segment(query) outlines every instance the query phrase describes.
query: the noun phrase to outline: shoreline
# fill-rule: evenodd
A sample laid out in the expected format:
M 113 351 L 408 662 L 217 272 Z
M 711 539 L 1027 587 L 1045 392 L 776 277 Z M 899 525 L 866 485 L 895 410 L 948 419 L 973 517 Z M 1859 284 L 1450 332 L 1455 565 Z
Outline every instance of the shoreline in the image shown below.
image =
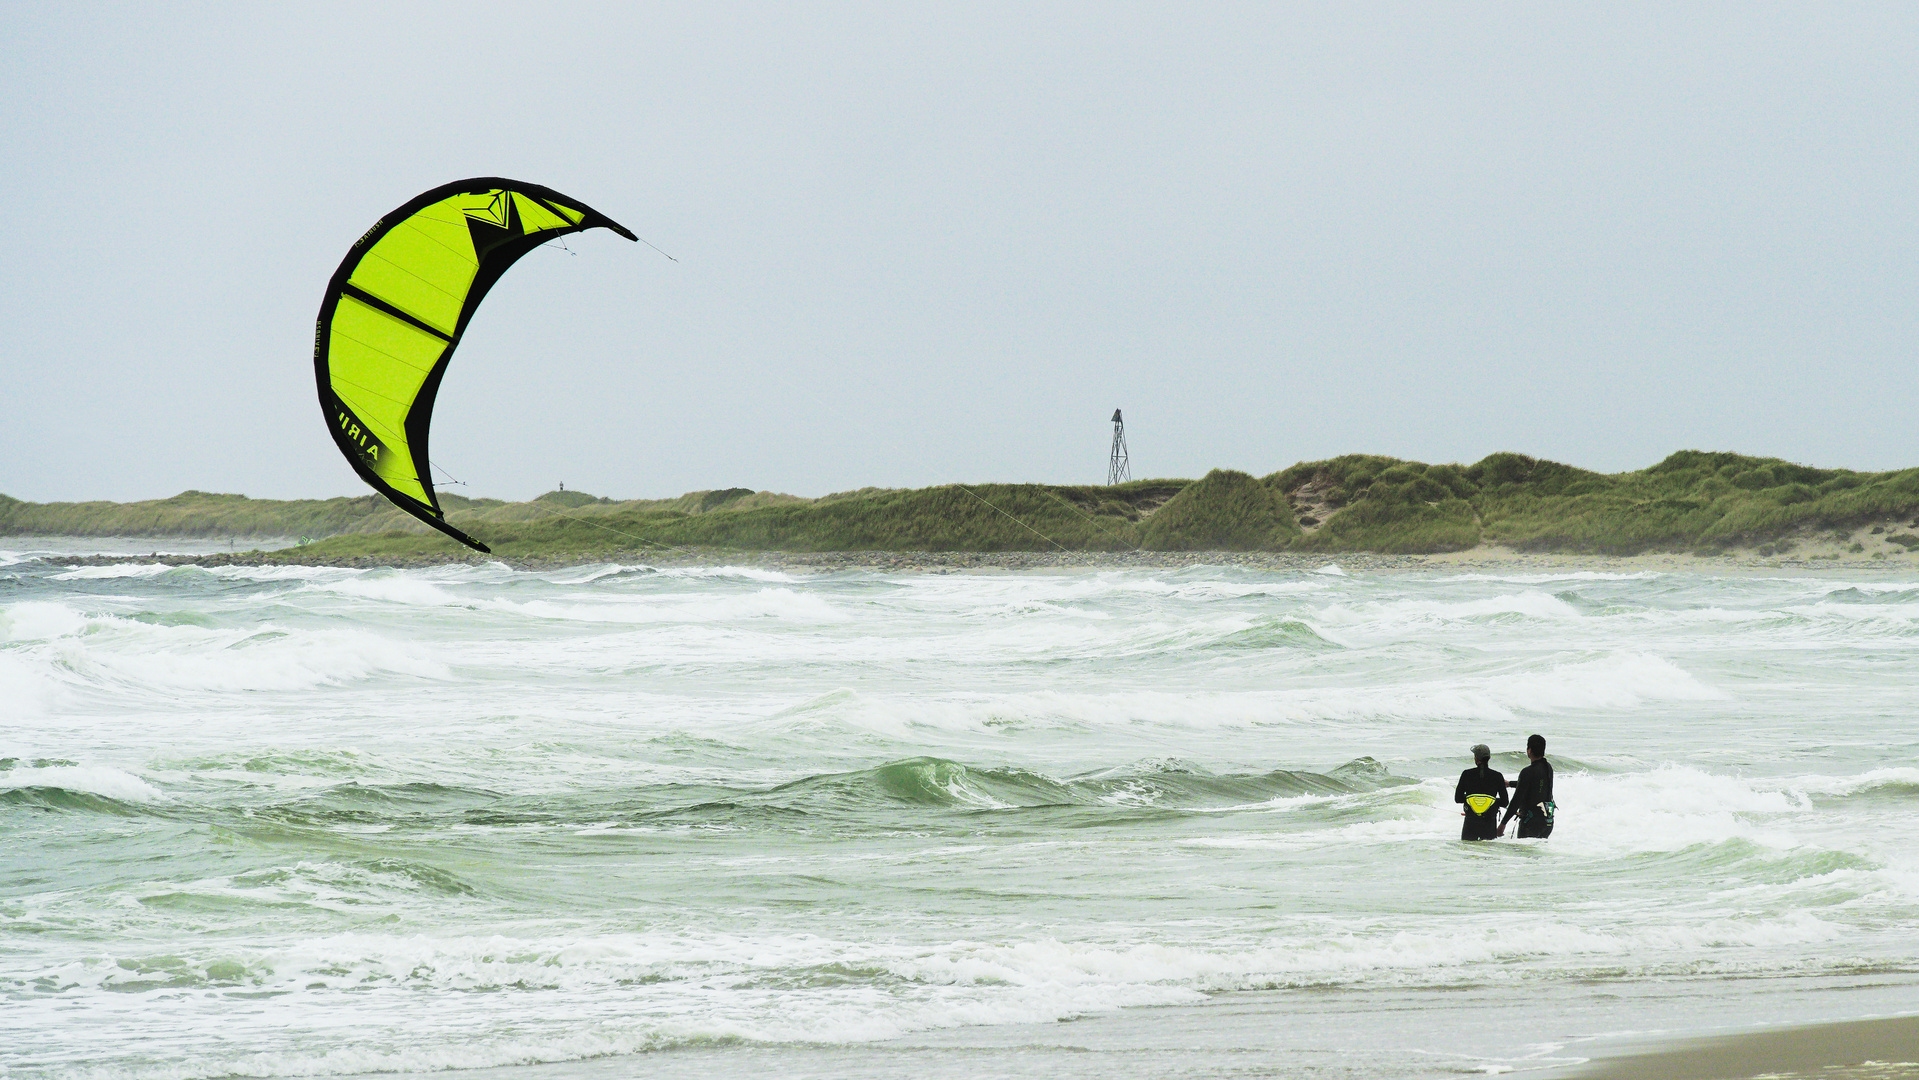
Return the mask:
M 1352 1076 L 1508 1075 L 1533 1080 L 1914 1080 L 1919 1077 L 1919 1016 L 1772 1026 L 1719 1036 L 1612 1042 L 1581 1037 L 1539 1039 L 1541 1026 L 1601 1021 L 1597 1001 L 1573 1001 L 1570 1018 L 1495 1009 L 1495 991 L 1482 987 L 1422 999 L 1412 1022 L 1383 1033 L 1378 1027 L 1383 1011 L 1402 1012 L 1406 1000 L 1366 991 L 1324 997 L 1283 990 L 1235 991 L 1187 1004 L 1151 1005 L 1096 1012 L 1061 1020 L 935 1028 L 873 1042 L 686 1044 L 641 1053 L 480 1068 L 461 1075 L 477 1080 L 690 1080 L 717 1075 L 877 1080 L 905 1075 L 954 1075 L 942 1066 L 959 1061 L 965 1074 L 1056 1080 L 1098 1080 L 1118 1076 L 1171 1080 L 1198 1075 L 1289 1075 L 1317 1068 Z M 1588 1057 L 1597 1044 L 1622 1048 Z M 406 1076 L 442 1075 L 408 1070 Z
M 1759 1080 L 1912 1080 L 1919 1077 L 1919 1015 L 1770 1028 L 1718 1036 L 1697 1037 L 1651 1049 L 1600 1058 L 1568 1075 L 1567 1080 Z
M 1828 570 L 1898 572 L 1919 569 L 1902 560 L 1861 557 L 1792 558 L 1732 552 L 1723 554 L 1657 553 L 1624 556 L 1521 552 L 1499 547 L 1484 546 L 1457 552 L 1411 555 L 1358 552 L 1328 553 L 1217 551 L 1042 552 L 880 551 L 808 552 L 719 549 L 679 549 L 648 552 L 624 551 L 512 557 L 453 551 L 442 554 L 303 556 L 297 548 L 199 553 L 97 554 L 45 554 L 33 560 L 76 567 L 158 563 L 173 566 L 323 566 L 353 569 L 417 569 L 448 565 L 502 564 L 523 572 L 609 564 L 631 564 L 663 567 L 744 566 L 800 573 L 871 572 L 1064 572 L 1094 570 L 1174 570 L 1200 566 L 1223 566 L 1262 571 L 1307 572 L 1329 568 L 1363 572 L 1449 571 L 1749 573 Z M 35 538 L 5 537 L 0 545 Z M 86 538 L 43 538 L 70 542 Z

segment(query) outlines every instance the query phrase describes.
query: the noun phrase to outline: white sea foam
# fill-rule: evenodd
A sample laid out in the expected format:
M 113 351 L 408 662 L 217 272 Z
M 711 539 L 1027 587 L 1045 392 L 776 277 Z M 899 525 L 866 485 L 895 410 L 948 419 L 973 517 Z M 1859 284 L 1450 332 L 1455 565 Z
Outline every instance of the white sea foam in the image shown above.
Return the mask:
M 1018 575 L 841 574 L 784 578 L 612 568 L 528 573 L 492 566 L 427 569 L 225 568 L 94 583 L 46 566 L 14 571 L 0 616 L 0 726 L 14 777 L 154 806 L 151 818 L 9 796 L 0 868 L 25 883 L 0 900 L 0 922 L 18 929 L 0 963 L 0 1055 L 31 1056 L 39 1076 L 301 1075 L 554 1061 L 722 1040 L 859 1042 L 960 1024 L 1040 1022 L 1245 988 L 1364 987 L 1386 1031 L 1436 992 L 1511 983 L 1542 990 L 1511 1006 L 1591 992 L 1629 1003 L 1688 979 L 1707 989 L 1664 1001 L 1724 1000 L 1756 981 L 1789 998 L 1817 980 L 1712 978 L 1910 970 L 1919 901 L 1907 758 L 1918 605 L 1890 590 L 1831 598 L 1827 582 L 1551 574 L 1534 580 L 1202 570 Z M 1463 746 L 1484 738 L 1504 749 L 1540 729 L 1566 757 L 1553 839 L 1461 845 L 1452 788 Z M 1254 778 L 1273 767 L 1323 772 L 1364 754 L 1418 784 L 1261 800 Z M 1101 775 L 1113 798 L 1013 809 L 1001 768 L 1049 777 Z M 963 763 L 927 774 L 937 799 L 892 793 L 874 767 L 919 756 Z M 1192 802 L 1120 781 L 1184 771 L 1235 794 Z
M 1461 966 L 1504 959 L 1554 960 L 1630 956 L 1653 968 L 1697 948 L 1729 950 L 1835 940 L 1844 930 L 1812 912 L 1796 911 L 1770 918 L 1708 917 L 1634 929 L 1603 929 L 1555 919 L 1487 927 L 1475 915 L 1436 921 L 1426 929 L 1381 932 L 1322 918 L 1293 922 L 1261 938 L 1206 944 L 1031 939 L 996 942 L 963 940 L 921 945 L 833 939 L 804 934 L 745 935 L 722 932 L 615 933 L 569 938 L 342 933 L 266 949 L 222 943 L 183 949 L 163 962 L 190 973 L 229 957 L 245 972 L 226 977 L 264 988 L 365 991 L 385 987 L 430 987 L 453 991 L 574 990 L 648 985 L 668 981 L 741 981 L 782 974 L 800 978 L 829 967 L 937 987 L 1128 987 L 1153 983 L 1194 992 L 1288 984 L 1304 976 L 1363 976 L 1381 971 L 1422 971 L 1454 979 L 1475 977 Z M 91 958 L 44 973 L 74 984 L 110 989 L 143 983 L 155 964 L 136 956 Z
M 540 572 L 536 575 L 539 579 L 562 585 L 582 585 L 608 578 L 631 574 L 651 574 L 656 572 L 651 566 L 610 563 L 588 565 Z
M 1072 598 L 1089 601 L 1105 595 L 1141 594 L 1199 601 L 1273 597 L 1278 598 L 1301 597 L 1325 592 L 1333 586 L 1323 581 L 1295 579 L 1269 580 L 1224 579 L 1216 580 L 1175 580 L 1129 577 L 1106 583 L 1106 588 L 1083 591 Z
M 17 767 L 10 769 L 0 769 L 0 790 L 40 787 L 94 794 L 122 801 L 144 803 L 162 801 L 167 797 L 157 788 L 135 775 L 109 766 L 78 765 L 70 766 Z
M 1737 777 L 1716 774 L 1690 767 L 1670 766 L 1649 771 L 1616 776 L 1564 775 L 1556 778 L 1555 793 L 1565 828 L 1555 827 L 1555 842 L 1580 852 L 1614 855 L 1624 852 L 1667 852 L 1738 839 L 1781 851 L 1804 846 L 1792 819 L 1805 816 L 1812 807 L 1803 795 L 1774 789 Z
M 216 577 L 266 582 L 290 581 L 295 582 L 336 579 L 363 576 L 371 572 L 365 570 L 322 566 L 290 565 L 233 565 L 206 568 L 206 572 Z
M 122 563 L 97 566 L 79 566 L 52 576 L 53 580 L 80 580 L 138 578 L 151 578 L 179 568 L 172 565 L 161 563 Z
M 1330 605 L 1318 613 L 1318 617 L 1333 625 L 1398 633 L 1456 621 L 1479 620 L 1508 616 L 1550 622 L 1583 618 L 1582 613 L 1570 603 L 1551 594 L 1535 590 L 1456 601 L 1420 598 Z
M 1504 706 L 1517 712 L 1559 712 L 1578 709 L 1633 709 L 1651 702 L 1689 702 L 1726 700 L 1727 693 L 1703 682 L 1673 662 L 1657 655 L 1640 652 L 1618 652 L 1601 658 L 1558 664 L 1544 670 L 1492 676 L 1485 681 L 1488 689 Z
M 1480 572 L 1435 576 L 1432 580 L 1439 582 L 1472 582 L 1483 581 L 1501 583 L 1536 585 L 1557 582 L 1649 581 L 1663 576 L 1658 571 L 1617 572 L 1580 570 L 1561 571 L 1490 573 Z
M 1330 582 L 1276 574 L 1188 576 L 1188 572 L 1166 575 L 1114 571 L 1087 575 L 1030 577 L 1017 575 L 986 577 L 900 575 L 889 580 L 904 589 L 901 599 L 919 609 L 983 616 L 1059 612 L 1108 618 L 1113 616 L 1088 605 L 1125 598 L 1161 598 L 1202 602 L 1300 596 L 1321 593 L 1335 586 Z
M 1730 951 L 1831 941 L 1840 930 L 1809 912 L 1765 920 L 1718 918 L 1639 931 L 1602 930 L 1551 919 L 1489 925 L 1483 919 L 1384 934 L 1305 919 L 1264 938 L 1207 945 L 1030 938 L 999 943 L 964 940 L 918 945 L 839 940 L 811 935 L 607 934 L 573 938 L 333 934 L 270 950 L 223 944 L 178 949 L 169 955 L 89 958 L 38 973 L 39 981 L 92 992 L 96 1017 L 125 1013 L 116 1035 L 163 1025 L 177 1033 L 216 1022 L 186 995 L 141 993 L 143 987 L 199 980 L 281 993 L 253 1008 L 218 1012 L 227 1046 L 258 1045 L 289 1029 L 309 1036 L 293 1046 L 249 1054 L 220 1049 L 196 1062 L 136 1063 L 70 1075 L 120 1076 L 308 1075 L 571 1060 L 586 1055 L 650 1050 L 714 1037 L 776 1042 L 865 1042 L 960 1025 L 1044 1022 L 1133 1006 L 1190 1003 L 1222 990 L 1419 980 L 1472 981 L 1490 965 L 1624 961 L 1653 970 L 1703 950 Z M 345 1053 L 338 1039 L 313 1037 L 336 1023 L 356 1031 Z M 804 995 L 777 988 L 818 981 L 820 973 L 841 973 Z
M 89 621 L 86 615 L 62 603 L 45 601 L 22 601 L 0 610 L 0 633 L 4 633 L 4 639 L 13 642 L 41 641 L 78 634 L 88 627 Z
M 474 600 L 449 591 L 445 586 L 416 574 L 396 572 L 374 572 L 333 580 L 317 579 L 314 586 L 317 590 L 363 599 L 406 605 L 435 606 L 474 606 Z
M 1897 786 L 1919 789 L 1919 768 L 1902 766 L 1874 769 L 1852 776 L 1800 776 L 1755 782 L 1764 785 L 1777 785 L 1778 789 L 1788 794 L 1806 793 L 1811 794 L 1848 795 L 1877 788 Z
M 1098 694 L 1045 691 L 932 699 L 843 690 L 817 698 L 770 720 L 777 725 L 788 719 L 814 724 L 828 721 L 904 738 L 921 728 L 954 731 L 1015 730 L 1021 728 L 1113 729 L 1145 724 L 1188 729 L 1224 728 L 1419 717 L 1446 717 L 1503 723 L 1534 716 L 1589 710 L 1629 711 L 1664 702 L 1720 701 L 1727 696 L 1666 659 L 1642 653 L 1619 654 L 1496 675 L 1393 686 L 1359 686 L 1206 693 L 1143 690 Z
M 19 724 L 44 715 L 63 696 L 64 688 L 29 656 L 13 651 L 0 651 L 0 719 Z
M 490 610 L 512 612 L 542 619 L 625 624 L 656 623 L 731 623 L 739 620 L 770 619 L 809 624 L 848 622 L 849 616 L 830 600 L 787 588 L 761 588 L 751 593 L 716 598 L 676 596 L 582 598 L 578 600 L 492 601 L 484 605 Z
M 761 568 L 739 565 L 728 565 L 715 567 L 694 566 L 657 568 L 658 575 L 669 578 L 706 579 L 736 579 L 746 581 L 770 583 L 791 583 L 807 580 L 804 576 Z
M 36 649 L 11 653 L 12 682 L 64 683 L 143 690 L 286 690 L 349 682 L 382 672 L 437 679 L 448 678 L 448 668 L 420 646 L 360 630 L 302 631 L 215 629 L 192 625 L 160 625 L 109 615 L 89 615 L 59 603 L 31 602 L 12 605 L 0 617 L 8 641 L 36 644 Z
M 827 598 L 783 587 L 764 587 L 748 593 L 719 596 L 672 594 L 583 593 L 571 598 L 520 601 L 453 590 L 450 583 L 435 582 L 414 574 L 379 574 L 316 582 L 315 589 L 361 599 L 406 606 L 460 608 L 521 615 L 537 619 L 602 623 L 726 623 L 744 619 L 769 618 L 808 623 L 843 622 L 848 616 Z

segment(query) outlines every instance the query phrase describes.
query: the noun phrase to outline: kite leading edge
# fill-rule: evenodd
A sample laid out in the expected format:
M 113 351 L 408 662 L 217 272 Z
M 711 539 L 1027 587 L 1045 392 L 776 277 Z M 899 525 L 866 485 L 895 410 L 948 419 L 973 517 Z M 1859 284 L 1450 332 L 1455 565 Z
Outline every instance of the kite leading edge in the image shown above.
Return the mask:
M 380 220 L 354 245 L 329 282 L 316 324 L 315 368 L 320 404 L 337 445 L 362 479 L 407 512 L 480 553 L 491 549 L 446 522 L 430 477 L 428 435 L 434 399 L 444 372 L 474 311 L 494 283 L 518 258 L 550 239 L 596 227 L 605 227 L 632 241 L 634 233 L 588 207 L 546 187 L 499 178 L 475 178 L 426 191 Z

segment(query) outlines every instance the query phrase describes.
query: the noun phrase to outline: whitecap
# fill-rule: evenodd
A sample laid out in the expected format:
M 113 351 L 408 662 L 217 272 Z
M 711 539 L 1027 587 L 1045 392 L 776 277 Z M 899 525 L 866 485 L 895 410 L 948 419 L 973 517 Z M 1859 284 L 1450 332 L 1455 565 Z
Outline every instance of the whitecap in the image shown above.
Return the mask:
M 28 766 L 0 770 L 0 790 L 40 787 L 92 794 L 126 802 L 146 803 L 163 801 L 166 797 L 160 790 L 138 776 L 110 766 L 82 765 Z
M 78 566 L 58 574 L 51 575 L 52 580 L 81 580 L 139 578 L 151 578 L 179 568 L 173 565 L 161 563 L 119 563 L 96 566 Z

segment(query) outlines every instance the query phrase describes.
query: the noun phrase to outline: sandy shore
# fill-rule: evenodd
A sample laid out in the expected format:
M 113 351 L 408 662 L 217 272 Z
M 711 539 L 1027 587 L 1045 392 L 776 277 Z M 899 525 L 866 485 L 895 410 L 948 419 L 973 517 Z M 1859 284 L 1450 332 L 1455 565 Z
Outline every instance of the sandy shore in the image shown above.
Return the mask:
M 504 563 L 520 570 L 543 570 L 612 562 L 660 567 L 742 565 L 798 573 L 828 573 L 853 570 L 889 572 L 1074 571 L 1120 569 L 1175 569 L 1199 565 L 1296 572 L 1336 567 L 1349 571 L 1534 572 L 1588 571 L 1630 573 L 1647 571 L 1721 573 L 1829 570 L 1900 572 L 1919 568 L 1919 556 L 1889 558 L 1835 551 L 1788 557 L 1735 552 L 1723 554 L 1652 553 L 1633 556 L 1531 553 L 1490 546 L 1434 555 L 1206 551 L 1202 552 L 796 552 L 707 549 L 502 558 L 452 550 L 442 554 L 408 556 L 306 557 L 296 548 L 190 554 L 168 553 L 52 556 L 48 559 L 68 566 L 158 562 L 174 565 L 328 565 L 361 568 L 415 568 L 440 565 Z
M 935 1080 L 987 1077 L 1021 1080 L 1190 1080 L 1196 1077 L 1331 1077 L 1436 1080 L 1447 1077 L 1501 1075 L 1536 1080 L 1914 1080 L 1919 1071 L 1919 1017 L 1767 1029 L 1591 1059 L 1593 1041 L 1550 1034 L 1612 1020 L 1648 1021 L 1675 1003 L 1661 994 L 1626 1004 L 1570 992 L 1547 1013 L 1515 1005 L 1500 987 L 1444 991 L 1250 991 L 1216 995 L 1195 1005 L 1127 1009 L 1063 1022 L 955 1027 L 875 1042 L 850 1044 L 721 1042 L 677 1046 L 654 1053 L 475 1070 L 458 1074 L 465 1080 L 696 1080 L 716 1075 L 751 1080 L 888 1080 L 905 1075 Z
M 1765 1030 L 1687 1042 L 1670 1048 L 1603 1059 L 1572 1074 L 1568 1080 L 1822 1080 L 1911 1080 L 1919 1077 L 1919 1016 Z

